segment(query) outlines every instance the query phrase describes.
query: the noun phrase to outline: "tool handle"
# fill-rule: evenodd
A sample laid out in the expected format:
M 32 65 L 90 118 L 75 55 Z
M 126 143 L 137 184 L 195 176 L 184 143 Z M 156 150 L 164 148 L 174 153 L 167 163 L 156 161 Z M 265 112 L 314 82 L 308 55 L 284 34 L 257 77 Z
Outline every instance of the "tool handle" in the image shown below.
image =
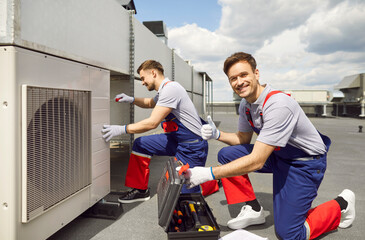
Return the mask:
M 195 228 L 199 228 L 201 225 L 193 203 L 189 203 L 190 210 L 195 222 Z
M 189 218 L 191 217 L 189 209 L 187 205 L 186 204 L 182 205 L 184 206 L 184 211 L 188 219 Z

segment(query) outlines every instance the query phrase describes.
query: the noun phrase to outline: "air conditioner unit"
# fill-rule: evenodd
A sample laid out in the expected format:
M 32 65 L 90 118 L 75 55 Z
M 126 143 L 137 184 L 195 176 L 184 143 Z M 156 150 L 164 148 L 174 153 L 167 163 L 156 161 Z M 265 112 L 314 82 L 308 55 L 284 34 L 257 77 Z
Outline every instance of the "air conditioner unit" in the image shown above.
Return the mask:
M 110 160 L 109 145 L 103 141 L 100 130 L 104 124 L 109 122 L 110 104 L 109 96 L 110 72 L 95 67 L 13 46 L 1 46 L 0 51 L 0 120 L 0 239 L 46 239 L 101 199 L 110 192 Z

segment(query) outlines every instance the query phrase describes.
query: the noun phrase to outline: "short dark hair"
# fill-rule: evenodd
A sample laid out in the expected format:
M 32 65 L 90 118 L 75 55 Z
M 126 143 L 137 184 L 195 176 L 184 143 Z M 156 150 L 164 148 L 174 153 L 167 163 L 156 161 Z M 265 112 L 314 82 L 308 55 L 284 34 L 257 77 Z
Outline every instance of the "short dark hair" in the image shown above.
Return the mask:
M 164 70 L 162 65 L 158 62 L 154 60 L 146 60 L 141 64 L 137 70 L 137 73 L 140 74 L 140 71 L 143 70 L 155 69 L 156 70 L 161 74 L 163 75 L 164 74 Z
M 237 52 L 233 54 L 225 60 L 223 70 L 228 77 L 227 71 L 236 63 L 242 61 L 244 61 L 250 64 L 253 71 L 255 71 L 256 67 L 256 61 L 254 57 L 250 54 L 242 52 Z

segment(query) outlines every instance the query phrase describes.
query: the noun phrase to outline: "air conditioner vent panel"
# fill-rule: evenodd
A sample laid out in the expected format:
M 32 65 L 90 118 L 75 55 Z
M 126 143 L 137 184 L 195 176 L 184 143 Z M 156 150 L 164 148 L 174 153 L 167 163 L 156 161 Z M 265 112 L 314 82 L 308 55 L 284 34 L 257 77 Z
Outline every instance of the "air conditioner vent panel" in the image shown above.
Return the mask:
M 91 108 L 90 103 L 91 95 L 91 91 L 59 89 L 36 87 L 24 85 L 23 90 L 22 114 L 23 118 L 22 133 L 23 140 L 22 155 L 22 221 L 27 222 L 40 215 L 91 184 L 91 149 L 90 144 Z

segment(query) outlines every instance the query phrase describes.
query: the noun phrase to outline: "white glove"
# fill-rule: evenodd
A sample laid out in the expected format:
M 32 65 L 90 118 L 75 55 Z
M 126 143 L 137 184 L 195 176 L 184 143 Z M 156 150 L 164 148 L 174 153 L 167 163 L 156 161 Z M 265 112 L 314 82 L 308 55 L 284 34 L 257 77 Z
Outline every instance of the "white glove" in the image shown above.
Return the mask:
M 102 131 L 102 133 L 107 133 L 103 135 L 103 139 L 104 138 L 106 142 L 108 142 L 114 137 L 119 136 L 123 134 L 126 134 L 126 125 L 104 125 Z
M 212 167 L 193 167 L 195 168 L 190 168 L 185 171 L 184 176 L 186 180 L 187 180 L 185 184 L 186 184 L 188 189 L 192 188 L 201 184 L 208 181 L 214 180 L 215 178 L 212 171 Z
M 204 124 L 201 129 L 202 138 L 205 140 L 213 139 L 218 139 L 220 136 L 220 132 L 216 127 L 213 121 L 212 120 L 210 115 L 208 115 L 207 119 L 209 124 Z
M 133 103 L 135 99 L 134 98 L 134 97 L 129 96 L 123 93 L 116 95 L 115 100 L 116 102 L 123 103 L 123 102 L 126 103 Z

